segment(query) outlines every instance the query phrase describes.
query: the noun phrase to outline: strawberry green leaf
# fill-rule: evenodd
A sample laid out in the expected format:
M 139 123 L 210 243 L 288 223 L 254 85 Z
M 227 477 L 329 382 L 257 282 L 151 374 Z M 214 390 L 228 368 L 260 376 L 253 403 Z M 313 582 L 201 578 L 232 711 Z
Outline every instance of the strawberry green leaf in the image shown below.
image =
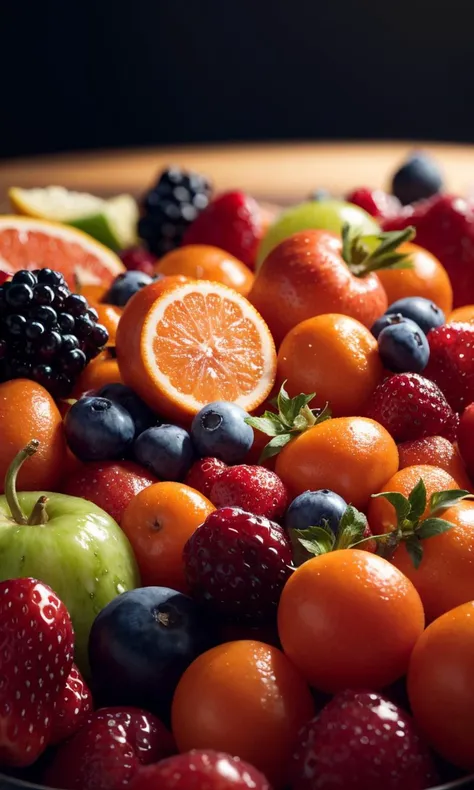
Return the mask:
M 263 450 L 260 457 L 260 463 L 269 458 L 273 457 L 279 453 L 281 449 L 285 446 L 292 440 L 293 436 L 289 433 L 285 433 L 276 436 L 270 440 Z
M 259 431 L 269 436 L 276 436 L 288 430 L 281 422 L 277 415 L 276 415 L 271 412 L 267 411 L 260 417 L 249 417 L 245 419 L 245 422 Z
M 419 519 L 423 514 L 426 508 L 427 498 L 426 488 L 423 480 L 421 477 L 420 479 L 409 495 L 408 500 L 410 504 L 410 517 L 413 519 Z
M 289 532 L 290 539 L 293 547 L 294 561 L 295 565 L 300 565 L 312 557 L 317 556 L 332 551 L 335 543 L 335 537 L 333 532 L 327 527 L 311 526 L 304 530 L 290 529 Z
M 332 412 L 330 408 L 328 401 L 323 408 L 319 410 L 313 408 L 312 412 L 316 419 L 315 424 L 319 425 L 320 424 L 325 421 L 332 418 Z
M 312 393 L 308 395 L 300 394 L 291 399 L 286 411 L 285 415 L 290 425 L 294 425 L 296 420 L 300 415 L 302 411 L 315 397 L 316 393 Z
M 403 522 L 409 515 L 411 507 L 409 500 L 405 496 L 398 492 L 380 492 L 382 493 L 372 495 L 373 498 L 384 498 L 392 504 L 396 512 L 398 521 Z
M 415 568 L 418 569 L 420 565 L 423 558 L 423 547 L 419 539 L 413 534 L 405 543 L 406 548 L 412 562 Z
M 419 540 L 427 539 L 445 532 L 452 528 L 454 524 L 443 519 L 437 518 L 428 518 L 422 522 L 416 532 L 416 534 Z
M 337 548 L 341 549 L 350 548 L 354 543 L 358 543 L 363 537 L 367 524 L 367 520 L 364 514 L 359 511 L 350 504 L 346 509 L 342 516 L 338 526 L 337 543 Z
M 462 489 L 453 489 L 445 491 L 437 492 L 433 493 L 430 499 L 430 515 L 433 515 L 437 512 L 457 504 L 463 499 L 470 496 L 470 492 Z

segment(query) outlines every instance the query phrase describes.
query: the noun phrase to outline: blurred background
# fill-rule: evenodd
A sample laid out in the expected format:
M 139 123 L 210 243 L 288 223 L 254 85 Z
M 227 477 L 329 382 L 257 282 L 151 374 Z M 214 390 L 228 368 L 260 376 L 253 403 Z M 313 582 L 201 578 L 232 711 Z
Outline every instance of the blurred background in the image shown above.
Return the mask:
M 400 0 L 392 5 L 376 0 L 338 0 L 332 3 L 315 0 L 175 0 L 135 0 L 121 3 L 114 0 L 51 1 L 18 3 L 2 0 L 0 13 L 1 43 L 0 62 L 3 72 L 0 147 L 0 158 L 71 150 L 225 141 L 312 139 L 422 139 L 471 142 L 474 138 L 474 107 L 472 96 L 472 36 L 473 6 L 466 0 Z

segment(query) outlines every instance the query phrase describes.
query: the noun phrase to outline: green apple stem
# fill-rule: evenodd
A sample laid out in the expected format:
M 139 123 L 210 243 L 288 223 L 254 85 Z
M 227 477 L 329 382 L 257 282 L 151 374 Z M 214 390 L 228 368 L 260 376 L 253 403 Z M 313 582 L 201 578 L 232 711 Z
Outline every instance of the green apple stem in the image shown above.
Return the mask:
M 37 501 L 34 507 L 28 520 L 28 525 L 37 526 L 46 524 L 49 520 L 48 515 L 46 510 L 46 506 L 49 500 L 46 496 L 41 496 Z
M 6 474 L 4 487 L 6 500 L 7 500 L 11 513 L 14 519 L 18 524 L 25 525 L 29 522 L 22 509 L 18 499 L 16 486 L 18 473 L 24 462 L 35 454 L 39 446 L 39 440 L 32 439 L 26 447 L 21 450 L 13 460 Z

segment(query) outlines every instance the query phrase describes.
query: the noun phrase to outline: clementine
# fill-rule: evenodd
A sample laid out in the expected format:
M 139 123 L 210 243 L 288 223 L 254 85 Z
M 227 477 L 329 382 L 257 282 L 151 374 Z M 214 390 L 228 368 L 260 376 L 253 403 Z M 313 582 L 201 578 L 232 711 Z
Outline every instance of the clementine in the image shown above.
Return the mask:
M 400 252 L 409 255 L 411 268 L 401 269 L 386 269 L 378 271 L 378 276 L 386 292 L 389 304 L 406 297 L 420 296 L 435 302 L 447 315 L 452 310 L 453 300 L 452 288 L 449 277 L 445 269 L 438 259 L 425 249 L 411 242 L 407 242 L 400 246 Z
M 198 280 L 203 279 L 222 283 L 232 288 L 246 296 L 251 289 L 255 277 L 246 265 L 229 253 L 216 247 L 200 244 L 194 244 L 178 248 L 168 253 L 156 263 L 155 270 L 158 274 L 169 275 L 182 275 Z

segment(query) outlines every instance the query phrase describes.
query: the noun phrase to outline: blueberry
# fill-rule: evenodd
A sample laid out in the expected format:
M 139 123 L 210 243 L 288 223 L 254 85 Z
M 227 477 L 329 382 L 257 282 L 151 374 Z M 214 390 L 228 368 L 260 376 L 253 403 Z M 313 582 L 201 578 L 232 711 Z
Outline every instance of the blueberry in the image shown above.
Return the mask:
M 388 314 L 399 313 L 405 317 L 415 322 L 422 330 L 426 334 L 432 329 L 443 325 L 446 321 L 444 312 L 432 301 L 421 297 L 415 296 L 400 299 L 390 305 L 386 312 Z
M 371 332 L 373 336 L 377 339 L 380 334 L 382 330 L 391 325 L 405 322 L 407 319 L 400 313 L 393 312 L 395 313 L 387 313 L 383 315 L 378 319 L 374 323 L 371 328 Z
M 392 192 L 400 201 L 404 205 L 428 198 L 440 192 L 443 188 L 443 178 L 436 162 L 429 155 L 422 153 L 415 153 L 400 167 L 393 177 L 392 184 Z
M 139 290 L 153 282 L 152 277 L 143 272 L 131 270 L 119 275 L 115 280 L 106 294 L 102 299 L 106 303 L 123 307 L 134 294 Z
M 83 397 L 73 404 L 67 414 L 64 423 L 66 438 L 71 449 L 76 456 L 82 461 L 97 460 L 111 460 L 120 458 L 125 455 L 133 440 L 135 432 L 135 427 L 132 419 L 128 412 L 120 406 L 105 398 L 93 397 Z
M 118 404 L 128 411 L 134 421 L 135 427 L 135 436 L 137 437 L 147 429 L 158 423 L 158 420 L 155 414 L 132 389 L 120 383 L 111 383 L 100 388 L 96 393 L 97 396 L 106 398 Z
M 253 444 L 254 437 L 253 430 L 244 420 L 249 416 L 242 408 L 232 403 L 220 401 L 207 404 L 193 419 L 191 430 L 192 439 L 199 456 L 204 457 L 211 456 L 216 457 L 230 465 L 242 462 Z
M 381 331 L 378 337 L 378 346 L 381 359 L 387 369 L 394 372 L 410 372 L 421 373 L 428 363 L 430 351 L 426 336 L 417 324 L 409 319 L 390 325 Z
M 139 435 L 135 442 L 133 450 L 136 460 L 156 475 L 160 480 L 182 480 L 194 461 L 194 454 L 191 439 L 187 431 L 180 427 L 168 424 L 149 428 Z
M 329 200 L 332 198 L 331 193 L 327 189 L 323 188 L 317 188 L 310 194 L 309 199 L 310 200 L 319 202 Z
M 334 492 L 327 489 L 313 491 L 306 491 L 295 498 L 287 509 L 284 522 L 286 528 L 302 530 L 307 529 L 311 526 L 323 526 L 325 521 L 336 534 L 342 516 L 347 508 L 347 504 L 341 496 Z
M 142 706 L 149 710 L 166 716 L 175 689 L 183 673 L 194 659 L 216 643 L 212 625 L 197 603 L 188 596 L 164 587 L 145 587 L 120 594 L 99 613 L 92 626 L 89 641 L 89 656 L 93 685 L 100 690 L 101 704 Z

